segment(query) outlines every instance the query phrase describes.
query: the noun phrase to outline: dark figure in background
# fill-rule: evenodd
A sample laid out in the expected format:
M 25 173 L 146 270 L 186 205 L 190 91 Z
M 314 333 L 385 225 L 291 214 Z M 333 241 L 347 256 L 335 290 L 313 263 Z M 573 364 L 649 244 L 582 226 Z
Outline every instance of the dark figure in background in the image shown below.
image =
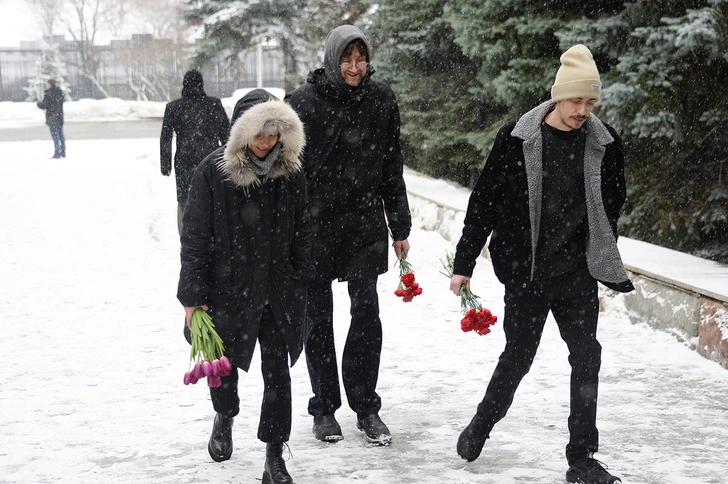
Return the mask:
M 357 427 L 364 432 L 369 442 L 385 445 L 391 441 L 390 431 L 380 418 L 381 398 L 376 392 L 382 344 L 382 327 L 379 315 L 377 284 L 378 275 L 388 271 L 388 238 L 390 234 L 397 259 L 409 251 L 411 219 L 403 176 L 403 162 L 400 146 L 400 121 L 397 101 L 390 87 L 371 78 L 375 71 L 369 63 L 371 50 L 366 36 L 356 26 L 344 25 L 329 32 L 325 44 L 324 67 L 310 73 L 306 83 L 285 97 L 306 126 L 307 146 L 303 158 L 309 193 L 312 224 L 312 259 L 315 265 L 315 276 L 308 283 L 308 306 L 305 349 L 313 393 L 307 410 L 314 417 L 313 432 L 318 440 L 333 442 L 342 439 L 342 431 L 333 414 L 342 405 L 334 341 L 332 280 L 347 281 L 351 305 L 351 322 L 342 358 L 343 383 L 349 405 L 357 415 Z
M 470 198 L 461 239 L 458 243 L 450 289 L 458 296 L 463 283 L 468 287 L 477 258 L 490 235 L 489 251 L 495 273 L 505 287 L 504 329 L 506 345 L 475 416 L 458 438 L 457 453 L 470 462 L 478 457 L 494 425 L 505 417 L 518 386 L 530 368 L 538 347 L 548 313 L 552 313 L 569 351 L 569 361 L 572 367 L 569 426 L 570 440 L 565 450 L 568 462 L 567 481 L 585 484 L 609 484 L 622 481 L 611 474 L 591 455 L 598 450 L 597 410 L 598 377 L 601 361 L 601 347 L 596 337 L 599 308 L 597 281 L 617 291 L 626 292 L 634 289 L 623 266 L 617 246 L 617 223 L 626 194 L 622 143 L 616 131 L 591 113 L 601 91 L 600 77 L 590 51 L 584 45 L 576 45 L 563 53 L 550 99 L 500 129 L 481 175 Z
M 267 444 L 263 484 L 293 484 L 281 454 L 292 430 L 291 384 L 288 361 L 293 365 L 301 354 L 306 302 L 305 279 L 311 275 L 309 221 L 307 209 L 306 183 L 299 157 L 305 142 L 302 124 L 294 111 L 281 100 L 273 100 L 261 89 L 244 96 L 242 104 L 248 107 L 233 126 L 227 144 L 206 157 L 195 170 L 184 215 L 181 239 L 181 268 L 178 297 L 186 312 L 187 336 L 192 313 L 198 306 L 208 310 L 233 366 L 231 374 L 222 378 L 222 386 L 209 389 L 216 416 L 207 449 L 213 460 L 220 462 L 232 457 L 232 420 L 240 411 L 238 392 L 238 368 L 248 372 L 257 341 L 259 340 L 264 391 L 257 437 Z
M 47 87 L 42 101 L 37 103 L 38 108 L 45 110 L 46 123 L 49 127 L 51 136 L 54 143 L 54 154 L 52 158 L 61 158 L 66 156 L 65 141 L 65 137 L 63 131 L 64 118 L 63 105 L 65 96 L 61 89 L 56 84 L 56 80 L 52 78 L 47 80 Z
M 190 70 L 184 75 L 182 97 L 167 104 L 164 116 L 160 139 L 160 153 L 161 171 L 164 176 L 170 176 L 172 167 L 172 147 L 173 133 L 177 136 L 174 163 L 178 208 L 178 232 L 182 231 L 182 217 L 187 199 L 192 174 L 197 165 L 209 154 L 226 142 L 230 125 L 227 115 L 220 99 L 204 94 L 202 74 L 195 70 Z

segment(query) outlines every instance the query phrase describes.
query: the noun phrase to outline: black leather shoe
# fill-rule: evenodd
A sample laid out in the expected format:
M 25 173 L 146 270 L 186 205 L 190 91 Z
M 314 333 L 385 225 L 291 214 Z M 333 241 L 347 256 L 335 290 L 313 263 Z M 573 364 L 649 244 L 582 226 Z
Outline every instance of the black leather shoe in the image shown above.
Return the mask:
M 357 428 L 366 433 L 366 438 L 369 443 L 385 446 L 390 444 L 391 440 L 391 434 L 388 428 L 381 419 L 378 414 L 374 414 L 366 415 L 357 417 Z
M 266 456 L 265 467 L 262 479 L 262 484 L 295 484 L 287 470 L 282 456 L 284 444 L 283 442 L 278 442 L 274 443 L 267 443 L 266 448 Z
M 328 415 L 315 416 L 312 430 L 315 435 L 316 439 L 326 442 L 334 443 L 343 439 L 341 428 L 333 414 L 326 414 Z
M 213 428 L 208 445 L 208 450 L 212 459 L 217 462 L 221 462 L 230 459 L 233 450 L 232 437 L 232 430 L 233 418 L 224 416 L 217 413 L 214 421 Z
M 488 432 L 484 429 L 477 413 L 473 418 L 470 423 L 462 432 L 459 437 L 457 444 L 457 453 L 464 459 L 471 462 L 478 458 L 481 452 L 485 442 L 489 436 Z

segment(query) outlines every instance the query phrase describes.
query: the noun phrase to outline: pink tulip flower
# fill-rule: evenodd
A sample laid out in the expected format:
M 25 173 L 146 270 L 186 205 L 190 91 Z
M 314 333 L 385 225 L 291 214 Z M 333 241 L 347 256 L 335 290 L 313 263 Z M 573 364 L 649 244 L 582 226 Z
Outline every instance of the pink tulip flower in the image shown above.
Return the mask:
M 219 359 L 220 365 L 223 371 L 222 376 L 228 376 L 230 373 L 232 368 L 232 364 L 226 355 Z
M 212 373 L 212 367 L 211 363 L 207 360 L 205 360 L 202 364 L 202 371 L 204 375 L 208 377 L 213 374 Z
M 222 374 L 222 370 L 221 365 L 219 360 L 213 360 L 211 363 L 213 369 L 213 373 L 212 374 L 216 376 L 221 376 Z
M 193 374 L 198 380 L 204 378 L 204 376 L 205 376 L 203 372 L 201 363 L 196 363 L 193 368 L 192 372 Z
M 213 374 L 207 376 L 207 382 L 209 387 L 213 387 L 213 388 L 221 386 L 221 377 Z

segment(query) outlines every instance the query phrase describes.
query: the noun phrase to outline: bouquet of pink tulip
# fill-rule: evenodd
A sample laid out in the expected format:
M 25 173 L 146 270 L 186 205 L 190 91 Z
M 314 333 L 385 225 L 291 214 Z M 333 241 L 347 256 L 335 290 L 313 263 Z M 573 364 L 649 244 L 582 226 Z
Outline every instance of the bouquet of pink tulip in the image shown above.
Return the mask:
M 198 307 L 192 314 L 190 332 L 191 342 L 190 364 L 192 368 L 184 376 L 184 385 L 195 384 L 201 379 L 207 377 L 208 387 L 219 387 L 221 383 L 221 377 L 229 375 L 233 365 L 224 354 L 224 347 L 221 339 L 215 330 L 214 325 L 210 317 L 204 309 Z

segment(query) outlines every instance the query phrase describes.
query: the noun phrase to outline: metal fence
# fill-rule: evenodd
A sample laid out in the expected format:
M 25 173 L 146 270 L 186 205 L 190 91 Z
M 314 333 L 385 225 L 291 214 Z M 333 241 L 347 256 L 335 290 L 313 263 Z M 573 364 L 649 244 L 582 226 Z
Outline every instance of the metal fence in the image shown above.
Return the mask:
M 89 98 L 97 99 L 109 96 L 129 100 L 142 100 L 167 101 L 179 97 L 181 89 L 181 81 L 194 48 L 193 44 L 176 44 L 167 39 L 154 39 L 150 34 L 140 34 L 126 40 L 116 40 L 105 46 L 85 46 L 81 43 L 56 37 L 40 42 L 21 42 L 19 47 L 0 47 L 0 101 L 25 101 L 29 94 L 22 88 L 29 87 L 29 80 L 39 75 L 38 66 L 44 54 L 44 45 L 54 44 L 58 46 L 59 62 L 65 83 L 70 86 L 72 99 Z M 205 90 L 210 95 L 218 97 L 229 97 L 236 89 L 262 86 L 283 88 L 285 75 L 281 51 L 272 47 L 260 47 L 231 58 L 221 56 L 201 69 L 205 83 Z M 84 75 L 84 62 L 88 65 L 89 52 L 96 66 L 94 79 Z

